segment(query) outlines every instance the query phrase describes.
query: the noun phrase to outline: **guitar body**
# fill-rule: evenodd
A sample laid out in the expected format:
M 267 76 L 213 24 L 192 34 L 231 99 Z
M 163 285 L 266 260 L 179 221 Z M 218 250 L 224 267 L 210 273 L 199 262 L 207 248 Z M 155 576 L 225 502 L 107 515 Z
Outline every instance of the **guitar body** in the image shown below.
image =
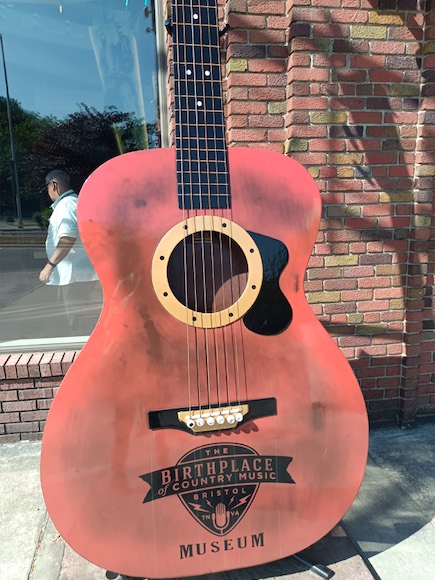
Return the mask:
M 128 153 L 104 164 L 86 181 L 79 198 L 78 215 L 82 239 L 104 289 L 104 307 L 96 328 L 66 376 L 54 400 L 44 432 L 41 462 L 41 479 L 46 505 L 57 529 L 74 550 L 100 567 L 128 575 L 155 578 L 188 576 L 252 566 L 288 556 L 308 547 L 330 531 L 351 505 L 363 478 L 368 446 L 367 417 L 361 391 L 349 365 L 307 305 L 303 287 L 305 270 L 317 234 L 321 209 L 320 195 L 308 172 L 295 161 L 275 153 L 237 148 L 228 150 L 232 207 L 216 212 L 249 233 L 256 242 L 263 264 L 263 289 L 245 315 L 233 323 L 205 329 L 182 323 L 166 307 L 156 288 L 156 261 L 162 259 L 156 249 L 167 233 L 184 219 L 173 199 L 176 188 L 175 150 L 166 149 Z M 269 411 L 247 414 L 237 427 L 196 433 L 159 420 L 166 410 L 223 406 L 223 399 L 232 403 L 261 401 L 256 405 Z M 227 273 L 224 284 L 213 284 L 214 300 L 218 301 L 222 286 L 232 283 Z M 182 263 L 171 266 L 174 280 L 185 275 Z M 189 210 L 191 216 L 209 215 L 211 211 Z M 203 360 L 207 371 L 199 370 Z

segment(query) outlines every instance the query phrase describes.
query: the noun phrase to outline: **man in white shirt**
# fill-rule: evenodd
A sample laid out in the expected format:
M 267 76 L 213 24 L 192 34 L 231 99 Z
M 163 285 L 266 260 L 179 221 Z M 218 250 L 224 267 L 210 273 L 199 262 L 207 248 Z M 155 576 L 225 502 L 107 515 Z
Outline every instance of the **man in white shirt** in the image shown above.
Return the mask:
M 57 286 L 59 290 L 59 298 L 63 301 L 68 321 L 73 335 L 81 334 L 85 332 L 80 323 L 81 309 L 89 302 L 89 293 L 94 290 L 95 282 L 98 278 L 90 262 L 79 236 L 76 212 L 78 197 L 70 185 L 70 177 L 66 172 L 59 170 L 53 170 L 46 177 L 45 183 L 52 205 L 53 212 L 50 218 L 46 242 L 47 263 L 40 273 L 39 279 L 48 285 Z M 88 328 L 86 333 L 88 334 L 93 328 Z

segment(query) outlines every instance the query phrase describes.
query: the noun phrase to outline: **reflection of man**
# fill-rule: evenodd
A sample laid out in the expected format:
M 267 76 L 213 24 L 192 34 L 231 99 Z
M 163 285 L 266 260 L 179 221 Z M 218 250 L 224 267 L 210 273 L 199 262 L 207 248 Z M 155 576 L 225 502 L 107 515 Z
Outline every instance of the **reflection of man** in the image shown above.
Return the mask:
M 123 31 L 122 27 L 118 24 L 116 27 L 118 35 L 118 40 L 115 46 L 116 62 L 117 66 L 117 70 L 121 72 L 130 72 L 133 64 L 133 58 L 129 39 Z
M 50 218 L 46 242 L 47 263 L 40 273 L 39 278 L 41 282 L 58 287 L 59 295 L 63 302 L 72 334 L 76 335 L 89 334 L 92 328 L 84 329 L 80 320 L 83 308 L 89 304 L 89 294 L 93 289 L 97 277 L 84 249 L 79 236 L 76 213 L 78 197 L 70 185 L 70 179 L 68 174 L 60 170 L 53 170 L 46 177 L 45 181 L 52 204 L 53 213 Z
M 100 54 L 99 52 L 100 58 L 101 68 L 104 74 L 107 74 L 113 71 L 113 59 L 111 54 L 112 50 L 107 40 L 106 34 L 102 33 L 100 35 Z

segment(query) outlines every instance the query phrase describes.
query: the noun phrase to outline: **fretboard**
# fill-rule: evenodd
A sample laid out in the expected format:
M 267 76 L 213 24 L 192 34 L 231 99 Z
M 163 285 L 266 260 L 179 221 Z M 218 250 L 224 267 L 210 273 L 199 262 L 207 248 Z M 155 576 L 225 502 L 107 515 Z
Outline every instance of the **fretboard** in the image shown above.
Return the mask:
M 174 80 L 178 201 L 180 209 L 222 209 L 230 207 L 230 198 L 221 81 L 219 35 L 216 0 L 172 0 L 172 16 L 174 64 Z

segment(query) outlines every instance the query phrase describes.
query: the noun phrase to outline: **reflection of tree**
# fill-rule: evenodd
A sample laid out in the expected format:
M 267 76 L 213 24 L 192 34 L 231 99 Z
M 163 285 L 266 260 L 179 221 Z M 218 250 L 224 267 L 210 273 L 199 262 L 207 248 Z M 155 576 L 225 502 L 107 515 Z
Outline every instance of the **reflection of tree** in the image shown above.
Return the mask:
M 102 112 L 81 103 L 79 110 L 60 120 L 53 117 L 41 117 L 34 113 L 24 110 L 18 102 L 12 100 L 12 111 L 14 126 L 14 133 L 20 181 L 20 191 L 23 202 L 23 214 L 28 215 L 46 205 L 48 201 L 46 195 L 40 195 L 46 173 L 54 168 L 62 168 L 71 174 L 74 185 L 78 189 L 91 172 L 108 159 L 125 152 L 158 146 L 158 132 L 156 123 L 144 125 L 134 114 L 120 112 L 114 107 L 108 107 Z M 5 98 L 0 99 L 0 217 L 8 214 L 15 215 L 8 127 Z
M 14 141 L 17 154 L 17 168 L 19 175 L 25 174 L 31 144 L 37 140 L 40 133 L 48 127 L 51 122 L 49 118 L 41 118 L 38 114 L 24 110 L 15 99 L 10 99 L 10 103 L 14 129 Z M 0 217 L 14 217 L 16 213 L 12 161 L 6 98 L 0 96 Z M 22 200 L 28 199 L 29 191 L 20 184 Z

